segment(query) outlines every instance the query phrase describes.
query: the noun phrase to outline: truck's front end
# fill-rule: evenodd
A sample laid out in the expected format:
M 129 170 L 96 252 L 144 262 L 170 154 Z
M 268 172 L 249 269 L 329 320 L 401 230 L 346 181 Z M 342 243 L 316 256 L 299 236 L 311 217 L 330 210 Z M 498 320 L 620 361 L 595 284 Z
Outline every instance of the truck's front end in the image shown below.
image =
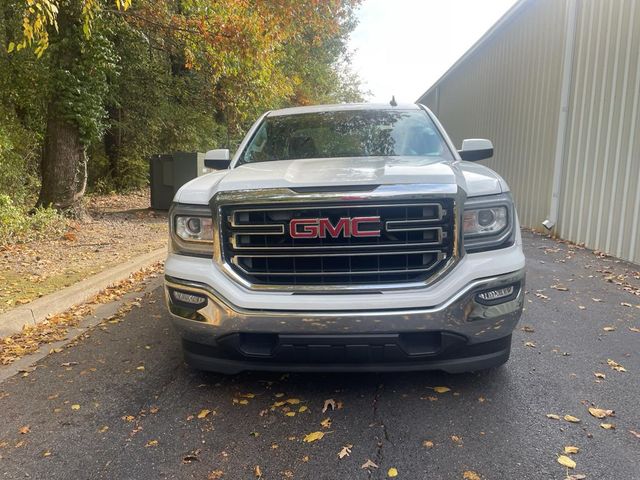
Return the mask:
M 186 361 L 197 368 L 232 374 L 243 370 L 328 371 L 443 370 L 456 373 L 503 364 L 509 357 L 511 336 L 523 307 L 524 263 L 518 223 L 512 200 L 504 181 L 487 168 L 461 161 L 436 118 L 422 106 L 378 107 L 357 105 L 292 109 L 268 113 L 253 126 L 234 157 L 230 169 L 198 178 L 179 191 L 171 211 L 171 251 L 164 270 L 167 304 L 182 338 Z

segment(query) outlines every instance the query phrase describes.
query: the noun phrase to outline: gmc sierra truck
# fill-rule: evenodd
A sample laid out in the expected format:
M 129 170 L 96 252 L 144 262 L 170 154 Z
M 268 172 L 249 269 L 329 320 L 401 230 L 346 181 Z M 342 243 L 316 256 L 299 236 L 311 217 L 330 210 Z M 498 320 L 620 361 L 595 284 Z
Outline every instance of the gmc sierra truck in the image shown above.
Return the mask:
M 493 156 L 493 146 L 489 140 L 468 139 L 458 152 L 435 115 L 423 105 L 347 104 L 291 108 L 267 112 L 252 126 L 231 160 L 228 150 L 210 150 L 205 157 L 205 165 L 217 170 L 190 181 L 177 192 L 170 213 L 170 250 L 165 267 L 166 303 L 181 338 L 186 362 L 195 368 L 232 374 L 245 370 L 311 371 L 382 371 L 435 369 L 456 373 L 501 365 L 509 359 L 512 333 L 522 313 L 524 289 L 524 258 L 518 220 L 509 188 L 499 175 L 474 161 Z

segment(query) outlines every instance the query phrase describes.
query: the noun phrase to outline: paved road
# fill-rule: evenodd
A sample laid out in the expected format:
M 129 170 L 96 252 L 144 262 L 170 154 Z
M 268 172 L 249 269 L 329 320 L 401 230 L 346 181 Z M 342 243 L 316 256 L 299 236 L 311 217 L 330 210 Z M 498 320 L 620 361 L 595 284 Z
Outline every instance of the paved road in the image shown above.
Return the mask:
M 640 327 L 640 310 L 620 304 L 640 305 L 640 297 L 603 278 L 611 271 L 629 273 L 638 268 L 540 237 L 525 233 L 528 267 L 526 311 L 522 323 L 535 331 L 516 331 L 512 358 L 505 367 L 481 373 L 458 375 L 435 373 L 342 375 L 265 374 L 251 373 L 230 377 L 192 372 L 181 363 L 179 347 L 157 289 L 119 323 L 93 329 L 88 336 L 62 352 L 47 356 L 28 377 L 16 376 L 0 384 L 0 478 L 75 479 L 147 479 L 168 478 L 255 479 L 258 465 L 263 479 L 352 479 L 385 478 L 392 466 L 403 479 L 474 479 L 471 471 L 483 479 L 563 479 L 567 471 L 555 461 L 565 445 L 579 446 L 574 473 L 585 474 L 588 479 L 640 480 L 640 441 L 629 430 L 640 432 L 640 334 L 629 329 Z M 600 421 L 587 413 L 590 404 L 615 411 L 615 417 Z M 271 409 L 273 403 L 298 398 L 300 403 L 289 407 L 296 416 L 286 416 L 282 406 Z M 579 417 L 580 424 L 545 417 L 550 413 Z M 342 408 L 322 414 L 325 399 L 334 399 Z M 312 443 L 303 442 L 304 435 L 321 430 L 326 436 Z M 606 362 L 610 358 L 627 368 L 627 373 L 613 370 Z M 351 455 L 338 459 L 339 450 L 351 444 Z M 600 429 L 601 422 L 614 423 L 616 430 Z M 360 468 L 369 458 L 379 469 Z M 434 386 L 449 386 L 450 392 L 435 393 Z M 549 287 L 558 284 L 568 286 L 568 292 Z M 203 419 L 196 418 L 203 409 L 212 411 Z M 603 372 L 607 378 L 598 381 L 593 372 Z M 325 418 L 332 420 L 329 429 L 320 425 Z M 616 331 L 604 332 L 604 326 L 614 326 Z M 632 275 L 627 280 L 640 284 Z M 19 433 L 27 425 L 29 433 Z

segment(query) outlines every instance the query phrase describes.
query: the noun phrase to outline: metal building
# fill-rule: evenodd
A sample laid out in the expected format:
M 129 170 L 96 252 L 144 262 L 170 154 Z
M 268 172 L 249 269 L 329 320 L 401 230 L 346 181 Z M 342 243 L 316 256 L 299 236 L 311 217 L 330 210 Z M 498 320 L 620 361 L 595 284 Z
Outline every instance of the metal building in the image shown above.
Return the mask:
M 489 138 L 495 143 L 495 157 L 486 162 L 509 182 L 518 206 L 521 224 L 541 230 L 543 221 L 560 237 L 640 264 L 640 0 L 520 0 L 418 100 L 437 114 L 457 145 L 465 138 Z

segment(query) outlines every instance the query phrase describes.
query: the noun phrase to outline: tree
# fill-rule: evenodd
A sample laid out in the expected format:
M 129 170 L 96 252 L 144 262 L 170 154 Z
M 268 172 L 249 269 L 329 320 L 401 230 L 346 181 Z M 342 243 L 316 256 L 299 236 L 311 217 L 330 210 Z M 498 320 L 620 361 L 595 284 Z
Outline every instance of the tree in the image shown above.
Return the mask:
M 225 138 L 232 145 L 252 118 L 266 109 L 292 104 L 359 99 L 359 81 L 348 71 L 347 38 L 354 25 L 354 9 L 360 0 L 259 0 L 136 0 L 132 5 L 130 0 L 9 0 L 23 4 L 25 11 L 14 15 L 13 22 L 20 25 L 20 33 L 7 43 L 7 50 L 25 63 L 25 51 L 33 52 L 41 69 L 48 73 L 39 93 L 43 103 L 41 180 L 38 205 L 52 205 L 71 214 L 79 214 L 89 169 L 94 182 L 108 180 L 117 189 L 145 181 L 146 159 L 151 153 L 179 149 L 204 149 Z M 88 154 L 93 164 L 88 168 Z

